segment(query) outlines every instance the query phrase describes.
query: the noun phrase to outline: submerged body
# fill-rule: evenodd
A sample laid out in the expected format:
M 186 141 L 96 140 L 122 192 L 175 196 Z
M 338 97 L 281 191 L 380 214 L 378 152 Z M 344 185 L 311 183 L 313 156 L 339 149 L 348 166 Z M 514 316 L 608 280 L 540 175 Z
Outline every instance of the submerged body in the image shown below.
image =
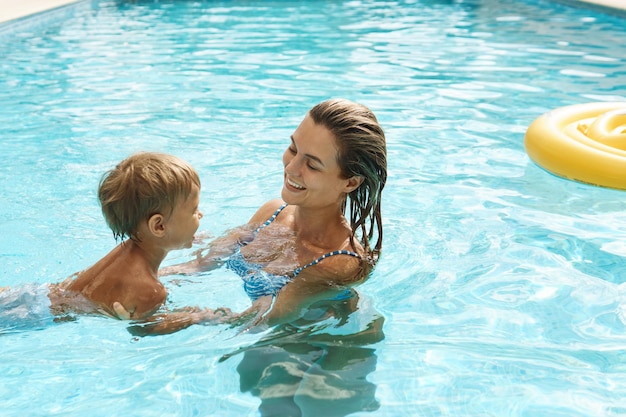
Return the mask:
M 0 334 L 13 331 L 39 329 L 50 325 L 56 322 L 73 320 L 75 314 L 88 315 L 96 315 L 107 314 L 98 305 L 80 293 L 66 289 L 65 283 L 55 284 L 42 284 L 28 283 L 21 286 L 0 288 Z

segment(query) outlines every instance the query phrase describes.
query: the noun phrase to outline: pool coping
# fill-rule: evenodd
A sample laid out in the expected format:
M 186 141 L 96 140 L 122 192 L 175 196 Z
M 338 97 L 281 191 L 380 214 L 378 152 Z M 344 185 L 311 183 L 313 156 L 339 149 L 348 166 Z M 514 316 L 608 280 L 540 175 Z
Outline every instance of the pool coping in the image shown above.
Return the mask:
M 0 25 L 10 22 L 19 20 L 23 18 L 44 12 L 49 11 L 82 2 L 88 0 L 30 0 L 26 1 L 22 0 L 0 0 Z M 576 7 L 586 7 L 600 11 L 621 16 L 626 18 L 626 1 L 622 0 L 554 0 L 554 1 Z
M 84 0 L 30 0 L 26 1 L 22 0 L 0 0 L 0 24 L 7 22 L 18 20 L 22 18 L 34 15 L 43 12 L 59 8 L 83 1 Z
M 622 0 L 552 0 L 558 3 L 580 8 L 587 8 L 591 10 L 594 10 L 608 14 L 626 18 L 626 1 Z

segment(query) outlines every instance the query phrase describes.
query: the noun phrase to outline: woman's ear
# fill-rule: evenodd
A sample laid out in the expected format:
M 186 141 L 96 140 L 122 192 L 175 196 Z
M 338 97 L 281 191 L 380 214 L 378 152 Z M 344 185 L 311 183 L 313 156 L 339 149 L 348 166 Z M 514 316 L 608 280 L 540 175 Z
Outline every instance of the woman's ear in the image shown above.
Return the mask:
M 157 213 L 153 215 L 149 218 L 147 223 L 149 232 L 156 237 L 162 237 L 165 233 L 165 220 L 163 215 Z
M 361 176 L 352 176 L 354 177 L 350 177 L 347 181 L 346 189 L 346 193 L 349 193 L 355 190 L 361 185 L 363 181 L 363 177 Z

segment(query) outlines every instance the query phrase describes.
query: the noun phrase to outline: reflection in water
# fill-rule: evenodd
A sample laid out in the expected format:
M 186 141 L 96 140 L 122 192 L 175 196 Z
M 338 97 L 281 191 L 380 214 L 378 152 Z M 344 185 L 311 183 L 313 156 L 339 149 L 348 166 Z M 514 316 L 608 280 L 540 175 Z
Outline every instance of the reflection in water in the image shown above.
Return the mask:
M 325 300 L 312 305 L 303 318 L 293 323 L 279 326 L 258 342 L 222 358 L 223 361 L 238 353 L 243 353 L 243 357 L 237 368 L 240 378 L 240 388 L 242 392 L 249 392 L 261 400 L 259 411 L 262 416 L 279 416 L 283 417 L 298 416 L 345 416 L 352 413 L 378 410 L 379 404 L 375 397 L 376 386 L 367 380 L 367 375 L 375 370 L 377 359 L 374 348 L 366 347 L 384 339 L 383 328 L 384 318 L 373 309 L 369 300 L 360 297 L 352 289 L 350 298 L 339 300 Z

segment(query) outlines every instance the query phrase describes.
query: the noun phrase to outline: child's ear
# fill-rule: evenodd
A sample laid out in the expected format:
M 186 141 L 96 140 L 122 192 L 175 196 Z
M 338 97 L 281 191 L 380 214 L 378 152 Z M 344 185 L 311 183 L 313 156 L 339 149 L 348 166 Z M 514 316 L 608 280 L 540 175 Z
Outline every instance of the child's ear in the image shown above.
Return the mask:
M 354 176 L 349 178 L 346 187 L 346 193 L 349 193 L 355 190 L 361 185 L 363 181 L 363 177 L 361 176 Z
M 162 237 L 165 233 L 165 223 L 163 215 L 159 214 L 153 214 L 148 220 L 148 229 L 150 233 L 157 237 Z

